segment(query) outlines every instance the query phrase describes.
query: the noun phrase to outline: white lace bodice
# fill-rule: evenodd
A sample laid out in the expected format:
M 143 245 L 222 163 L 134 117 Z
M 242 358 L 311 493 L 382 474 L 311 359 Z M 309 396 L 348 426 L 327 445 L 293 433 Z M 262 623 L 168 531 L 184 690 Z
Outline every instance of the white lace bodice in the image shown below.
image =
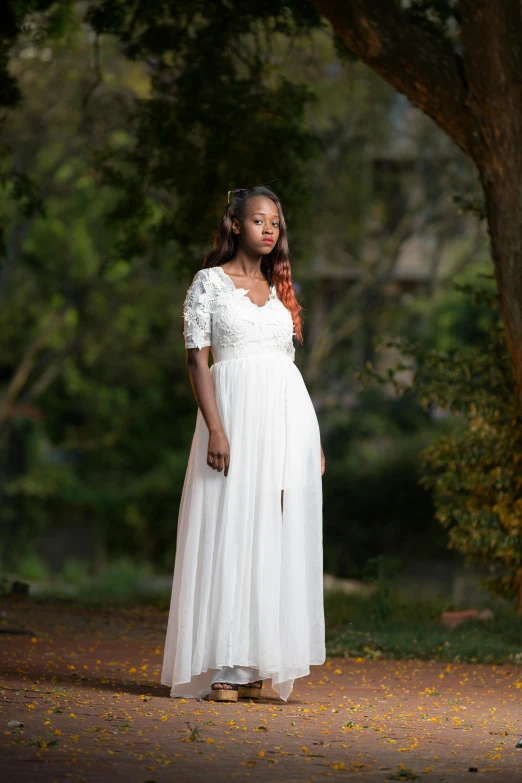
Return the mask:
M 236 287 L 231 277 L 219 266 L 198 270 L 187 293 L 184 305 L 184 327 L 185 347 L 190 348 L 211 346 L 214 362 L 253 356 L 286 356 L 294 361 L 293 324 L 291 314 L 278 297 L 276 287 L 271 285 L 269 298 L 264 306 L 258 307 L 247 295 L 248 289 Z

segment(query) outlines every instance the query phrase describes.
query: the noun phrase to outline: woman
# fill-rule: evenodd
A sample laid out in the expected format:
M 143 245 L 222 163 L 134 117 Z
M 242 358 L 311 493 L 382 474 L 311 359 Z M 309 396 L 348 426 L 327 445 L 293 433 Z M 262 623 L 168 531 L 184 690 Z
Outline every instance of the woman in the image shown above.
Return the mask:
M 229 191 L 229 203 L 215 235 L 214 247 L 188 289 L 184 307 L 184 332 L 191 383 L 199 407 L 179 513 L 174 578 L 161 682 L 171 687 L 171 695 L 234 701 L 240 696 L 259 697 L 263 680 L 268 678 L 281 699 L 288 700 L 295 679 L 309 674 L 311 665 L 325 662 L 322 560 L 322 481 L 324 459 L 316 414 L 301 375 L 294 362 L 293 336 L 302 342 L 300 308 L 293 291 L 285 223 L 279 199 L 269 187 L 258 187 Z M 208 367 L 209 348 L 214 362 Z

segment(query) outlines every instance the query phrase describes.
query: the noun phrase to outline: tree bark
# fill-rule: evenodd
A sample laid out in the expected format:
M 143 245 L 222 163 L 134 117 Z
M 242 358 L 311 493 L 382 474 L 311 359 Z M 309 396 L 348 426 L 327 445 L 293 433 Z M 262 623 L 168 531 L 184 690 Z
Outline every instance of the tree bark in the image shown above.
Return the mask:
M 477 166 L 484 192 L 488 227 L 499 295 L 499 301 L 509 349 L 512 358 L 518 397 L 522 408 L 522 85 L 520 79 L 522 72 L 522 18 L 520 0 L 505 0 L 498 4 L 483 0 L 460 0 L 464 60 L 469 92 L 467 103 L 473 119 L 473 130 L 469 141 L 470 153 Z
M 394 3 L 389 0 L 312 0 L 317 9 L 330 21 L 334 29 L 349 50 L 355 54 L 399 92 L 407 96 L 411 103 L 433 119 L 436 124 L 452 139 L 463 152 L 469 155 L 470 115 L 465 104 L 467 89 L 462 59 L 453 49 L 450 43 L 436 37 L 414 22 Z

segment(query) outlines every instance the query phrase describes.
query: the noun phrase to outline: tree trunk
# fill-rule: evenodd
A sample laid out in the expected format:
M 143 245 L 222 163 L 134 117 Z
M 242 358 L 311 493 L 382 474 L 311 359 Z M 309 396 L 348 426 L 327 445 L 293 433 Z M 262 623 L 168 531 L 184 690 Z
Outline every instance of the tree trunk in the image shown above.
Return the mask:
M 477 164 L 484 193 L 487 219 L 499 296 L 500 308 L 505 328 L 508 346 L 513 362 L 514 377 L 520 404 L 522 408 L 522 85 L 519 77 L 522 72 L 522 18 L 520 0 L 505 0 L 498 4 L 483 0 L 460 0 L 463 52 L 468 88 L 467 104 L 473 119 L 473 129 L 469 141 L 470 153 Z
M 514 378 L 520 406 L 522 409 L 522 247 L 521 243 L 522 209 L 522 171 L 517 181 L 496 180 L 488 182 L 482 173 L 491 246 L 499 297 L 500 309 L 505 329 L 508 348 L 512 359 Z

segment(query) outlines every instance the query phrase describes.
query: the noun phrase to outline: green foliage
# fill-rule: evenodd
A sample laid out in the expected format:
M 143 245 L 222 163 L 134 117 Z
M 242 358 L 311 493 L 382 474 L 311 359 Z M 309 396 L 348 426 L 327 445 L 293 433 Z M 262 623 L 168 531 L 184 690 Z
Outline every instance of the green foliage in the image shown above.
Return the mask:
M 184 360 L 181 307 L 189 275 L 183 281 L 168 243 L 153 255 L 130 258 L 115 252 L 122 238 L 117 227 L 107 225 L 106 217 L 115 202 L 115 193 L 95 180 L 91 152 L 106 143 L 122 144 L 129 135 L 129 123 L 117 95 L 143 90 L 143 68 L 122 60 L 113 41 L 104 40 L 104 72 L 108 94 L 99 89 L 86 108 L 77 98 L 92 78 L 92 44 L 79 17 L 61 40 L 37 39 L 30 58 L 13 52 L 12 66 L 24 87 L 24 105 L 10 117 L 3 140 L 14 152 L 9 161 L 11 170 L 27 172 L 42 187 L 31 190 L 26 203 L 10 182 L 0 192 L 0 212 L 8 216 L 9 241 L 0 276 L 0 409 L 13 380 L 22 370 L 17 394 L 12 400 L 12 415 L 0 416 L 0 548 L 5 567 L 13 567 L 29 547 L 57 540 L 77 529 L 88 559 L 99 564 L 110 554 L 140 554 L 171 568 L 175 545 L 176 517 L 196 411 Z M 50 60 L 40 58 L 45 49 L 52 52 Z
M 123 600 L 130 595 L 134 595 L 139 592 L 141 582 L 151 575 L 151 568 L 145 565 L 138 567 L 128 559 L 122 558 L 112 563 L 99 574 L 93 582 L 86 585 L 84 589 L 86 594 L 92 599 L 105 600 L 116 602 Z
M 305 226 L 307 205 L 301 197 L 304 187 L 304 164 L 322 150 L 318 139 L 304 123 L 305 108 L 316 99 L 306 84 L 290 82 L 277 66 L 275 52 L 280 41 L 306 35 L 322 24 L 314 5 L 304 0 L 236 3 L 220 0 L 210 3 L 190 2 L 176 3 L 105 0 L 90 7 L 85 18 L 98 34 L 110 33 L 120 40 L 127 58 L 145 63 L 150 77 L 150 95 L 136 102 L 129 145 L 116 148 L 110 144 L 98 150 L 96 166 L 104 182 L 120 194 L 106 218 L 113 225 L 120 225 L 123 235 L 117 250 L 126 258 L 172 241 L 174 257 L 179 264 L 191 269 L 197 263 L 225 208 L 228 189 L 263 183 L 272 184 L 286 207 L 286 214 L 299 238 L 298 228 Z
M 489 316 L 482 325 L 480 339 L 466 348 L 452 351 L 430 350 L 421 344 L 406 340 L 387 340 L 386 345 L 400 350 L 403 359 L 379 381 L 391 384 L 399 395 L 414 393 L 425 409 L 442 411 L 454 415 L 456 426 L 454 431 L 439 438 L 422 451 L 421 458 L 426 471 L 421 483 L 433 492 L 437 519 L 449 532 L 449 546 L 482 563 L 488 564 L 493 572 L 487 584 L 495 592 L 520 599 L 522 586 L 522 415 L 516 394 L 511 362 L 494 292 L 485 288 L 477 289 L 462 285 L 459 290 L 471 296 L 475 307 L 489 310 Z M 414 371 L 412 384 L 404 378 L 405 370 Z
M 193 742 L 203 742 L 205 741 L 201 735 L 199 729 L 197 725 L 192 727 L 188 721 L 185 721 L 188 727 L 189 735 L 186 741 Z
M 59 743 L 59 739 L 53 735 L 48 731 L 48 739 L 46 740 L 41 737 L 38 737 L 34 735 L 30 737 L 27 743 L 30 746 L 35 747 L 41 749 L 46 749 L 56 747 Z
M 418 297 L 415 303 L 415 312 L 417 313 L 418 323 L 410 335 L 411 341 L 416 343 L 423 352 L 435 349 L 446 354 L 465 351 L 471 346 L 482 347 L 484 343 L 484 335 L 498 321 L 498 312 L 496 307 L 491 307 L 486 301 L 478 302 L 471 296 L 464 296 L 460 286 L 456 285 L 433 299 Z M 487 278 L 487 273 L 478 270 L 469 277 L 470 285 L 477 275 Z
M 460 11 L 456 0 L 409 0 L 405 2 L 401 0 L 405 13 L 417 24 L 436 37 L 446 42 L 454 44 L 458 41 L 458 35 L 460 27 Z
M 11 109 L 19 105 L 22 99 L 22 94 L 16 79 L 9 69 L 9 61 L 8 57 L 9 49 L 21 38 L 38 39 L 55 30 L 65 10 L 71 4 L 67 2 L 56 3 L 55 0 L 5 0 L 0 11 L 0 19 L 2 34 L 0 49 L 0 107 Z
M 151 595 L 158 595 L 160 603 L 167 605 L 170 594 L 170 585 L 157 587 L 153 580 L 153 569 L 151 564 L 144 562 L 139 563 L 127 557 L 121 557 L 113 560 L 95 571 L 84 561 L 68 557 L 61 572 L 51 576 L 48 568 L 42 558 L 34 553 L 29 553 L 21 558 L 6 578 L 7 584 L 15 578 L 26 580 L 36 585 L 31 590 L 39 601 L 51 597 L 55 599 L 71 599 L 89 604 L 106 603 L 112 605 L 143 603 L 147 601 L 151 602 Z
M 346 594 L 341 591 L 333 590 L 325 593 L 325 608 L 328 624 L 333 628 L 352 625 L 354 630 L 358 629 L 364 631 L 401 623 L 417 625 L 425 624 L 429 626 L 439 622 L 441 613 L 449 608 L 446 600 L 440 595 L 423 599 L 394 589 L 390 589 L 388 611 L 383 623 L 379 621 L 371 610 L 375 602 L 374 598 L 375 592 L 367 594 L 363 592 L 351 594 Z
M 481 220 L 486 219 L 486 213 L 484 201 L 482 196 L 476 193 L 470 195 L 470 194 L 455 193 L 453 196 L 453 201 L 457 208 L 460 214 L 469 214 Z
M 394 773 L 390 775 L 389 780 L 416 780 L 419 776 L 414 773 L 411 769 L 407 768 L 403 765 L 399 765 L 397 769 Z
M 87 581 L 89 568 L 87 562 L 74 558 L 67 558 L 63 567 L 62 578 L 64 582 L 70 585 L 78 587 L 85 583 Z
M 372 388 L 359 395 L 357 403 L 349 409 L 337 408 L 321 413 L 321 429 L 324 449 L 327 456 L 327 467 L 323 480 L 324 510 L 324 563 L 326 572 L 337 576 L 363 578 L 368 575 L 367 561 L 383 556 L 388 560 L 399 557 L 403 561 L 423 555 L 427 549 L 435 556 L 445 551 L 445 540 L 441 530 L 433 520 L 432 498 L 419 485 L 420 473 L 417 453 L 433 438 L 433 422 L 412 398 L 388 399 Z M 378 575 L 372 572 L 371 579 Z
M 72 0 L 5 0 L 0 7 L 0 27 L 2 31 L 0 42 L 0 129 L 4 129 L 9 117 L 9 112 L 21 105 L 23 101 L 23 94 L 17 78 L 10 67 L 10 60 L 13 50 L 37 45 L 48 38 L 57 38 L 63 34 L 71 15 Z M 15 167 L 10 166 L 10 149 L 4 136 L 0 149 L 0 190 L 9 189 L 13 200 L 25 217 L 42 210 L 41 198 L 36 184 L 21 166 Z M 0 212 L 0 249 L 4 250 L 6 230 L 7 214 Z
M 47 565 L 43 558 L 34 552 L 27 552 L 19 561 L 16 569 L 18 578 L 22 580 L 35 581 L 45 581 L 49 576 L 49 570 Z
M 375 582 L 375 588 L 371 595 L 369 602 L 371 606 L 370 610 L 372 618 L 377 624 L 381 624 L 387 620 L 390 614 L 392 600 L 391 587 L 398 569 L 398 563 L 396 559 L 386 558 L 382 554 L 374 558 L 370 558 L 366 566 L 366 570 L 365 577 Z
M 207 248 L 225 205 L 227 189 L 245 182 L 272 181 L 288 207 L 287 218 L 303 196 L 302 167 L 321 147 L 304 122 L 304 108 L 314 101 L 309 87 L 293 83 L 280 71 L 276 56 L 288 50 L 285 41 L 321 28 L 320 16 L 310 2 L 295 0 L 293 10 L 281 1 L 235 8 L 226 3 L 141 4 L 137 3 L 53 4 L 42 2 L 17 3 L 10 65 L 25 98 L 18 111 L 10 115 L 4 136 L 6 172 L 0 192 L 0 211 L 7 241 L 0 258 L 0 454 L 1 556 L 8 567 L 27 554 L 29 545 L 61 540 L 76 528 L 83 543 L 73 553 L 99 565 L 109 556 L 139 554 L 170 570 L 175 548 L 176 518 L 197 411 L 184 362 L 181 307 L 187 283 Z M 6 409 L 1 410 L 15 378 L 17 390 Z M 86 9 L 99 38 L 85 22 Z M 53 5 L 61 5 L 60 24 Z
M 111 557 L 142 555 L 170 573 L 175 545 L 176 519 L 196 411 L 184 363 L 181 308 L 185 287 L 208 245 L 230 187 L 269 180 L 283 198 L 298 279 L 310 262 L 344 264 L 363 257 L 368 224 L 381 223 L 386 234 L 401 216 L 396 195 L 401 173 L 376 174 L 374 153 L 393 145 L 396 93 L 361 63 L 348 67 L 336 59 L 328 29 L 309 0 L 202 4 L 194 0 L 174 3 L 110 0 L 88 4 L 54 3 L 64 14 L 40 15 L 11 49 L 11 68 L 23 90 L 24 101 L 10 117 L 4 137 L 9 172 L 0 199 L 7 240 L 0 261 L 0 376 L 2 397 L 29 356 L 11 415 L 1 422 L 0 465 L 1 543 L 6 561 L 32 556 L 28 546 L 47 545 L 55 569 L 68 555 L 71 536 L 78 542 L 72 554 L 100 567 Z M 328 464 L 325 480 L 325 549 L 328 571 L 342 575 L 361 573 L 367 559 L 401 545 L 407 555 L 434 544 L 430 497 L 418 489 L 416 454 L 432 424 L 410 399 L 389 404 L 366 395 L 353 411 L 337 410 L 322 415 Z M 320 374 L 322 389 L 347 387 L 349 337 L 335 352 L 335 365 Z M 70 562 L 65 579 L 70 588 L 82 581 L 81 566 Z M 18 18 L 50 4 L 16 3 Z M 313 290 L 304 297 L 310 314 L 314 309 Z M 83 19 L 86 7 L 98 37 Z

